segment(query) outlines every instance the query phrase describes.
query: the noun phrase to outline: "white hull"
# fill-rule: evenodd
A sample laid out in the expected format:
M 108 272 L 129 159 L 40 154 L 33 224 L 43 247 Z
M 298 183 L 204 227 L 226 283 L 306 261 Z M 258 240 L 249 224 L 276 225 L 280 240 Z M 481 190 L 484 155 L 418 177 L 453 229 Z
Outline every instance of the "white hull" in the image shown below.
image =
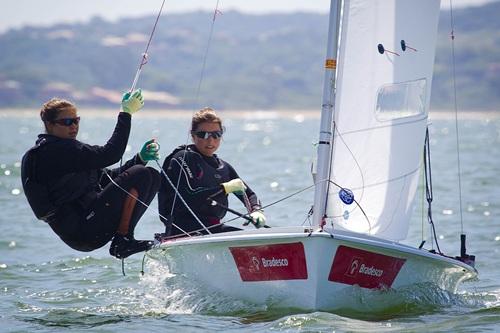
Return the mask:
M 477 275 L 475 269 L 459 261 L 400 244 L 350 232 L 336 231 L 331 234 L 302 227 L 287 227 L 250 231 L 243 231 L 188 238 L 164 242 L 148 252 L 148 256 L 166 264 L 172 274 L 179 274 L 195 281 L 205 287 L 232 297 L 260 304 L 272 304 L 276 307 L 292 307 L 311 310 L 331 310 L 354 306 L 360 289 L 397 290 L 417 284 L 430 283 L 450 292 L 455 292 L 458 284 Z

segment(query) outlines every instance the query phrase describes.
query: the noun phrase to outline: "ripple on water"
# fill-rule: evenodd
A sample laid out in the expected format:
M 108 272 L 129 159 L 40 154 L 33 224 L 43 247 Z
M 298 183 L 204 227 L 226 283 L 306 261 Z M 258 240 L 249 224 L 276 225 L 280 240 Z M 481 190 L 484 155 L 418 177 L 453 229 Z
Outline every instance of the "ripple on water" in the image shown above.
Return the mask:
M 78 309 L 57 309 L 53 310 L 50 310 L 43 314 L 32 317 L 25 317 L 19 316 L 21 320 L 27 322 L 49 327 L 83 328 L 89 328 L 118 323 L 127 320 L 125 316 L 106 314 L 108 315 L 88 313 Z
M 467 291 L 455 295 L 429 290 L 427 286 L 398 295 L 390 290 L 377 293 L 356 293 L 357 306 L 325 312 L 309 312 L 299 309 L 277 308 L 272 301 L 261 306 L 215 293 L 183 276 L 174 276 L 147 263 L 146 276 L 139 277 L 141 264 L 139 256 L 126 261 L 126 278 L 121 275 L 120 262 L 107 256 L 107 249 L 90 256 L 84 256 L 67 248 L 45 224 L 36 222 L 23 195 L 20 180 L 19 148 L 8 144 L 1 147 L 0 182 L 0 202 L 2 209 L 0 251 L 0 317 L 4 331 L 51 332 L 73 327 L 76 331 L 93 331 L 140 332 L 154 327 L 158 331 L 172 330 L 213 331 L 233 330 L 262 331 L 377 331 L 494 331 L 500 323 L 500 296 L 498 280 L 498 257 L 500 237 L 497 217 L 499 210 L 497 198 L 499 193 L 498 163 L 499 155 L 490 142 L 499 142 L 500 121 L 491 122 L 495 128 L 493 141 L 485 138 L 488 133 L 475 126 L 462 132 L 468 142 L 482 140 L 463 146 L 464 188 L 465 219 L 470 251 L 477 256 L 480 281 L 462 285 Z M 317 124 L 310 121 L 267 121 L 252 118 L 246 128 L 242 120 L 228 120 L 229 129 L 221 150 L 221 156 L 231 163 L 258 194 L 264 205 L 311 184 L 310 161 L 315 149 L 310 142 L 317 140 L 317 135 L 303 136 L 297 133 L 317 133 Z M 435 208 L 438 231 L 446 239 L 439 245 L 444 246 L 453 238 L 451 229 L 459 229 L 457 196 L 449 194 L 456 191 L 456 181 L 452 171 L 457 161 L 452 155 L 453 123 L 441 120 L 434 122 L 432 138 Z M 166 143 L 164 153 L 186 139 L 189 121 L 172 119 L 159 125 L 145 120 L 141 126 L 133 126 L 133 138 L 143 137 L 158 128 L 158 140 Z M 311 203 L 313 192 L 307 191 L 265 210 L 273 224 L 288 223 L 292 216 L 298 224 L 304 220 Z M 103 144 L 115 119 L 88 122 L 89 143 Z M 18 137 L 24 150 L 32 146 L 36 132 L 34 126 L 25 124 L 31 129 L 18 134 L 19 125 L 3 127 L 5 137 Z M 129 158 L 140 142 L 131 140 Z M 412 230 L 414 243 L 420 243 L 420 232 Z M 138 229 L 149 228 L 147 220 L 141 223 Z M 31 121 L 39 126 L 39 121 L 33 117 Z M 446 215 L 442 210 L 451 210 L 452 214 Z M 263 165 L 265 170 L 256 170 Z
M 170 274 L 167 268 L 154 261 L 148 261 L 147 266 L 147 274 L 141 280 L 140 285 L 144 287 L 145 302 L 152 311 L 159 314 L 164 313 L 200 313 L 210 315 L 240 316 L 244 322 L 272 321 L 277 320 L 287 314 L 304 312 L 303 310 L 278 307 L 274 305 L 271 299 L 265 304 L 255 304 L 223 295 L 207 288 L 189 281 L 183 276 L 177 276 Z M 451 307 L 472 308 L 484 307 L 486 300 L 490 295 L 469 293 L 453 294 L 429 284 L 423 284 L 397 290 L 376 291 L 359 288 L 353 290 L 353 303 L 343 308 L 330 310 L 330 312 L 345 317 L 360 320 L 387 320 L 400 317 L 409 317 L 438 312 L 445 308 Z

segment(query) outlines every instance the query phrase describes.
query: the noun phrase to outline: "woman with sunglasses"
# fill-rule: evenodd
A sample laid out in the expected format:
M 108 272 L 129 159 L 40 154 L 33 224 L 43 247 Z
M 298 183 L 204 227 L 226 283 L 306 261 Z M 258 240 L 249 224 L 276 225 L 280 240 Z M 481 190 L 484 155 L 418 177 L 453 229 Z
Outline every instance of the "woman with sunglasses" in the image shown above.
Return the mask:
M 102 146 L 85 144 L 77 140 L 80 119 L 74 104 L 63 99 L 53 98 L 43 105 L 40 114 L 46 133 L 39 135 L 35 146 L 24 155 L 22 162 L 22 179 L 24 191 L 37 218 L 44 220 L 63 241 L 73 249 L 81 251 L 90 251 L 102 247 L 112 239 L 110 254 L 118 258 L 124 258 L 132 254 L 150 249 L 152 241 L 135 240 L 134 235 L 135 227 L 146 208 L 142 203 L 149 204 L 157 192 L 160 181 L 160 175 L 156 170 L 145 166 L 148 160 L 158 160 L 158 145 L 152 140 L 145 143 L 141 151 L 121 167 L 111 170 L 104 169 L 119 161 L 124 153 L 128 141 L 131 125 L 131 115 L 143 107 L 143 98 L 140 90 L 123 95 L 120 112 L 112 137 Z
M 247 206 L 255 226 L 259 228 L 265 225 L 265 218 L 256 194 L 243 182 L 230 164 L 218 157 L 215 153 L 219 147 L 224 130 L 221 120 L 211 108 L 204 108 L 193 115 L 191 127 L 191 137 L 194 144 L 186 146 L 181 146 L 166 158 L 162 167 L 164 172 L 158 197 L 160 218 L 166 227 L 166 236 L 174 236 L 196 231 L 206 234 L 208 229 L 213 233 L 241 230 L 237 228 L 220 224 L 220 220 L 225 216 L 228 203 L 227 194 L 234 193 Z M 203 225 L 199 224 L 198 219 Z

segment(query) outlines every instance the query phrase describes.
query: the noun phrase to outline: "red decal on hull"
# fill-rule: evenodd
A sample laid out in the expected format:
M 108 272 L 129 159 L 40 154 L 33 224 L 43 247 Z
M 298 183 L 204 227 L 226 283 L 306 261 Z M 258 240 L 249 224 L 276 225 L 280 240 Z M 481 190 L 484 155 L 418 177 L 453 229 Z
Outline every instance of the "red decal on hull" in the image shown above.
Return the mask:
M 343 283 L 351 285 L 358 285 L 361 287 L 372 289 L 379 288 L 390 287 L 406 260 L 394 257 L 371 252 L 364 250 L 343 246 L 339 246 L 335 255 L 330 273 L 328 279 L 330 281 Z
M 283 280 L 308 279 L 304 247 L 302 243 L 288 243 L 286 244 L 263 245 L 257 246 L 233 247 L 229 248 L 238 269 L 240 276 L 243 281 L 262 281 Z

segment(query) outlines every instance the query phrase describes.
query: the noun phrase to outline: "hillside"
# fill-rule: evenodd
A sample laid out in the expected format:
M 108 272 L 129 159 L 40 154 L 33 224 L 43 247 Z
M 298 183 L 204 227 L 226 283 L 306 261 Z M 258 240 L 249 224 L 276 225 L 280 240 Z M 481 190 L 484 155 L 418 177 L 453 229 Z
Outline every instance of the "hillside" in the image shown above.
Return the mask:
M 170 14 L 161 18 L 149 54 L 149 61 L 144 69 L 138 85 L 147 91 L 148 107 L 177 108 L 191 108 L 209 104 L 219 109 L 319 108 L 322 90 L 324 46 L 327 27 L 327 15 L 306 13 L 259 15 L 250 15 L 231 11 L 219 16 L 215 24 L 200 92 L 197 98 L 197 91 L 212 18 L 212 13 L 196 12 L 184 14 Z M 27 27 L 0 34 L 0 107 L 24 107 L 39 106 L 41 102 L 55 95 L 65 97 L 85 106 L 112 106 L 120 101 L 121 92 L 130 87 L 154 20 L 154 15 L 137 19 L 126 19 L 116 22 L 108 22 L 96 17 L 86 24 L 64 24 L 47 27 Z M 460 109 L 477 109 L 500 110 L 500 50 L 497 46 L 500 41 L 500 1 L 479 7 L 454 10 L 456 40 L 455 45 L 458 101 Z M 441 17 L 433 88 L 432 107 L 447 109 L 452 108 L 452 62 L 451 57 L 449 12 L 442 12 Z

